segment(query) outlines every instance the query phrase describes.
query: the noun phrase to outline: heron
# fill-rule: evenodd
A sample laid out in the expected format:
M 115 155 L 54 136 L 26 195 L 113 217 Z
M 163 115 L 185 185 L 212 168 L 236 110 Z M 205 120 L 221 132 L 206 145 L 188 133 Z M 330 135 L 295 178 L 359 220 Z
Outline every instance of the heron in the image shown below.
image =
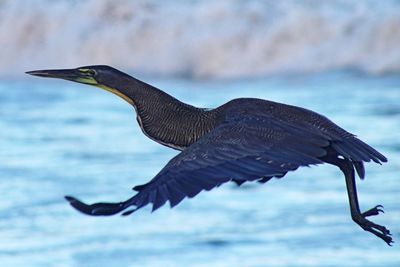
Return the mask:
M 234 182 L 240 184 L 257 181 L 263 184 L 273 178 L 281 178 L 289 172 L 294 171 L 301 167 L 327 163 L 338 167 L 344 175 L 352 220 L 362 228 L 380 238 L 391 246 L 393 242 L 390 231 L 384 226 L 375 223 L 366 218 L 383 213 L 383 205 L 378 205 L 364 212 L 360 210 L 355 179 L 356 175 L 363 180 L 365 176 L 364 162 L 374 162 L 380 164 L 388 161 L 385 156 L 324 116 L 308 109 L 256 98 L 238 98 L 212 109 L 200 108 L 182 102 L 161 90 L 112 67 L 104 65 L 95 65 L 68 69 L 34 70 L 25 73 L 36 76 L 62 79 L 98 87 L 122 98 L 135 108 L 137 122 L 145 135 L 156 142 L 181 152 L 173 158 L 147 183 L 133 187 L 135 194 L 128 200 L 116 203 L 102 202 L 88 205 L 72 196 L 64 196 L 72 207 L 85 214 L 95 216 L 105 216 L 117 214 L 128 215 L 150 204 L 153 212 L 168 202 L 171 208 L 177 205 L 186 198 L 193 198 L 202 191 L 208 191 L 227 182 Z

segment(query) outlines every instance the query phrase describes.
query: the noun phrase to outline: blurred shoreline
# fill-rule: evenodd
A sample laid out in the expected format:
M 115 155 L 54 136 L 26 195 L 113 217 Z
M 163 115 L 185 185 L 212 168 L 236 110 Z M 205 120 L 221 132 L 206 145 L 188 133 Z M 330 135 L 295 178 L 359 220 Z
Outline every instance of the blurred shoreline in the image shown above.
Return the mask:
M 47 0 L 23 1 L 1 0 L 0 5 L 0 76 L 17 76 L 28 69 L 74 67 L 83 65 L 104 64 L 112 65 L 132 73 L 141 73 L 154 76 L 229 79 L 256 77 L 280 74 L 308 74 L 348 69 L 371 75 L 398 74 L 400 69 L 400 2 L 392 0 L 385 1 L 347 0 L 320 1 L 314 0 L 290 1 L 231 1 L 181 1 L 177 0 L 161 1 L 96 0 L 78 1 L 67 0 L 51 1 Z

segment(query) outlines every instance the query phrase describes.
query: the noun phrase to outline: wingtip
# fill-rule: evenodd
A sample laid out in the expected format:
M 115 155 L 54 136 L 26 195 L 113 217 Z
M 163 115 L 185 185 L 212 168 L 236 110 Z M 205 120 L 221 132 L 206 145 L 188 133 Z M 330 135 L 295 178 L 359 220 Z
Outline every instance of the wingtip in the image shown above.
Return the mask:
M 95 203 L 89 205 L 71 196 L 65 196 L 65 198 L 73 208 L 87 215 L 94 216 L 110 216 L 119 213 L 127 208 L 126 202 L 110 203 L 105 202 Z
M 64 196 L 65 200 L 67 200 L 71 206 L 77 209 L 76 205 L 78 205 L 83 204 L 87 206 L 87 205 L 82 202 L 79 200 L 71 196 L 66 195 L 68 196 Z
M 70 196 L 68 196 L 68 195 L 63 197 L 70 203 L 76 200 L 74 197 Z
M 64 197 L 69 203 L 72 207 L 81 212 L 88 215 L 96 215 L 94 214 L 93 213 L 93 208 L 91 208 L 91 205 L 88 205 L 73 197 L 68 195 Z
M 125 212 L 122 213 L 121 216 L 127 216 L 133 213 L 138 209 L 136 207 L 135 209 L 129 210 Z

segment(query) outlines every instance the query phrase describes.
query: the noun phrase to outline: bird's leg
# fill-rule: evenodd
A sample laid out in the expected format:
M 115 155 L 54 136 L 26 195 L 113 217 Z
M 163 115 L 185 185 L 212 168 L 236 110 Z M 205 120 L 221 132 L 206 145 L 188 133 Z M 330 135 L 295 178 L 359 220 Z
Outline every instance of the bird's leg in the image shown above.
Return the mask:
M 346 184 L 347 190 L 350 206 L 351 216 L 354 222 L 355 222 L 364 230 L 372 233 L 378 237 L 382 239 L 389 245 L 391 245 L 393 241 L 389 230 L 385 227 L 374 223 L 366 219 L 367 216 L 378 215 L 381 211 L 383 212 L 381 204 L 363 213 L 360 212 L 358 200 L 355 180 L 354 169 L 351 162 L 348 160 L 337 159 L 339 164 L 337 164 L 342 171 L 345 175 Z

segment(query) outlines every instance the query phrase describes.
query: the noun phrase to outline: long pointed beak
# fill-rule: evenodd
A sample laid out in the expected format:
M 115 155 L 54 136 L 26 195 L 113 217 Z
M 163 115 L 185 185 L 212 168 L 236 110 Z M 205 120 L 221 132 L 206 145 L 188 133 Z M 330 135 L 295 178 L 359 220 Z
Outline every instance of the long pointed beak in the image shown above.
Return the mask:
M 25 72 L 28 74 L 41 77 L 54 78 L 56 78 L 70 80 L 76 81 L 77 79 L 82 78 L 82 75 L 78 70 L 74 69 L 58 69 L 54 70 L 37 70 Z
M 98 85 L 97 81 L 92 77 L 84 73 L 83 73 L 77 69 L 57 69 L 53 70 L 38 70 L 25 72 L 28 74 L 41 77 L 62 79 L 76 82 L 85 84 L 94 85 Z

